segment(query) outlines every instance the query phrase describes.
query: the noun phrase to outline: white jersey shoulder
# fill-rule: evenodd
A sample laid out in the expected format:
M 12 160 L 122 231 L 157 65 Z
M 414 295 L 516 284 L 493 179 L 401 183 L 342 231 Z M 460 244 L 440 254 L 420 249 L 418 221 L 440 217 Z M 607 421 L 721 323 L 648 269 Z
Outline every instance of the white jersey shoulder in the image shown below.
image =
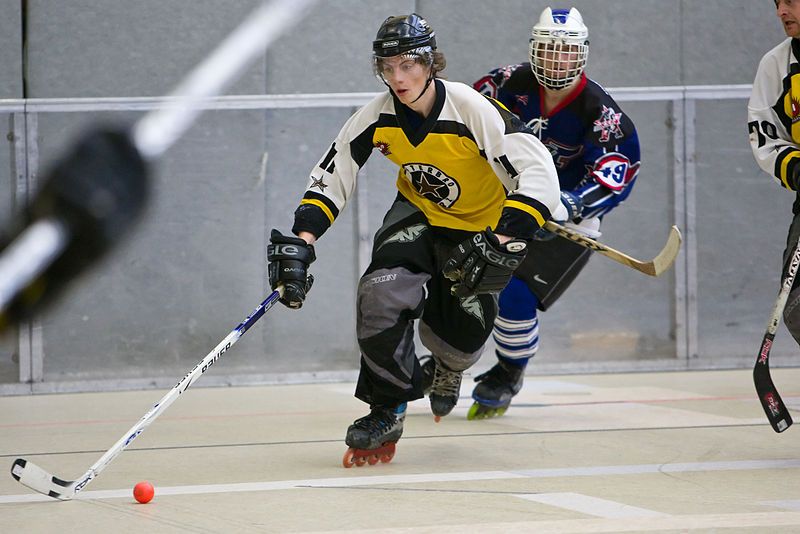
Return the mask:
M 755 159 L 763 171 L 770 175 L 780 184 L 789 189 L 794 189 L 793 180 L 794 169 L 800 160 L 800 153 L 798 149 L 800 141 L 800 66 L 795 55 L 793 39 L 788 38 L 776 46 L 762 57 L 753 83 L 752 91 L 748 104 L 748 123 L 749 139 Z

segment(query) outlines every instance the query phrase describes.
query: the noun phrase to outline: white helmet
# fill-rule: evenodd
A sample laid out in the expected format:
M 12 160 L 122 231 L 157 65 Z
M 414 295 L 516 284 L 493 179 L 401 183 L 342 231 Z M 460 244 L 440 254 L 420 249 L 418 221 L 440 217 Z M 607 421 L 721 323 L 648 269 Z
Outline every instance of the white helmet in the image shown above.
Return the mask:
M 530 42 L 530 60 L 532 69 L 536 78 L 541 85 L 550 89 L 561 89 L 570 85 L 584 70 L 588 54 L 588 30 L 577 8 L 553 10 L 548 6 L 542 12 L 539 20 L 533 27 Z

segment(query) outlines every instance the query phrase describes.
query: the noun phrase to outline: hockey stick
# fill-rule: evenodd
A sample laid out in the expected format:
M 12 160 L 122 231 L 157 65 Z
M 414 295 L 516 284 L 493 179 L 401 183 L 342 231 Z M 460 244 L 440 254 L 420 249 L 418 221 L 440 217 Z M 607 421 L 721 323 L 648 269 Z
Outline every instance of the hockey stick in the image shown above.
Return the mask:
M 168 407 L 226 352 L 235 344 L 237 340 L 271 308 L 281 297 L 281 287 L 271 293 L 248 317 L 233 330 L 165 395 L 78 479 L 70 481 L 52 475 L 37 465 L 23 458 L 17 458 L 12 465 L 11 473 L 14 478 L 24 485 L 40 493 L 62 500 L 70 500 L 90 482 L 126 448 Z
M 128 176 L 86 175 L 86 165 L 75 171 L 60 175 L 58 181 L 62 187 L 39 202 L 47 215 L 30 222 L 12 244 L 0 252 L 0 330 L 10 322 L 4 313 L 29 286 L 49 271 L 60 258 L 72 265 L 74 272 L 56 268 L 61 278 L 71 278 L 117 242 L 139 216 L 145 203 L 145 195 L 140 191 L 147 176 Z M 280 36 L 306 15 L 317 0 L 272 0 L 259 6 L 199 64 L 175 88 L 161 107 L 146 114 L 133 125 L 132 131 L 124 133 L 137 160 L 154 161 L 179 139 L 202 112 L 208 99 L 220 94 Z M 56 279 L 56 275 L 27 294 L 25 301 L 29 313 L 40 310 L 43 291 L 47 296 L 69 280 Z M 89 196 L 99 193 L 99 204 L 115 206 L 103 217 L 97 216 L 98 208 Z M 77 211 L 81 221 L 90 220 L 93 224 L 71 225 Z M 120 153 L 100 154 L 105 158 L 119 159 Z M 91 153 L 88 159 L 99 159 L 98 153 Z M 76 203 L 75 197 L 84 196 L 83 203 Z M 107 187 L 111 180 L 117 187 Z M 77 188 L 83 195 L 74 194 Z M 87 158 L 76 158 L 84 163 Z
M 550 220 L 544 224 L 545 229 L 589 249 L 597 252 L 617 262 L 630 267 L 645 274 L 656 277 L 661 275 L 672 266 L 678 254 L 682 239 L 679 229 L 673 225 L 665 245 L 655 258 L 649 261 L 638 260 L 586 236 L 575 230 L 563 226 Z
M 179 84 L 163 107 L 147 114 L 135 124 L 131 136 L 136 149 L 146 161 L 156 159 L 181 137 L 202 111 L 202 101 L 221 92 L 253 61 L 264 53 L 271 43 L 290 28 L 307 13 L 316 0 L 272 0 L 261 5 Z M 280 297 L 279 291 L 275 291 L 197 365 L 81 477 L 74 481 L 66 481 L 51 475 L 33 463 L 21 458 L 15 460 L 11 469 L 12 477 L 35 491 L 63 500 L 69 500 L 92 480 L 118 455 L 168 406 L 227 351 Z M 18 275 L 22 279 L 30 279 L 45 270 L 49 264 L 68 244 L 69 233 L 58 225 L 57 221 L 45 220 L 43 224 L 45 230 L 49 230 L 49 249 L 35 254 L 36 265 L 30 267 L 19 260 L 1 271 L 7 275 Z M 16 282 L 7 293 L 12 293 L 25 284 Z M 14 258 L 30 258 L 31 255 L 15 252 Z
M 756 360 L 753 371 L 753 378 L 756 391 L 766 415 L 773 429 L 778 433 L 782 432 L 792 425 L 793 421 L 772 380 L 769 368 L 769 355 L 777 329 L 800 263 L 800 238 L 793 252 L 787 273 L 777 297 Z

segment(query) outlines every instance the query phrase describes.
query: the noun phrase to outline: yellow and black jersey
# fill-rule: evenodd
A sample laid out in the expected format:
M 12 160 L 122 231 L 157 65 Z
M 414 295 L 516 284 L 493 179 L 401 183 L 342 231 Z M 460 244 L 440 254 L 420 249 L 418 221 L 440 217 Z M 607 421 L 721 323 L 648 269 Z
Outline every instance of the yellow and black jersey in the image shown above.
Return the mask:
M 375 148 L 400 167 L 396 183 L 399 192 L 423 212 L 432 226 L 469 231 L 481 231 L 488 226 L 496 228 L 498 233 L 528 238 L 560 207 L 558 179 L 551 155 L 541 142 L 515 117 L 498 103 L 481 95 L 465 84 L 435 79 L 436 99 L 431 113 L 415 127 L 409 122 L 409 110 L 389 91 L 378 96 L 354 114 L 345 124 L 335 140 L 311 172 L 307 190 L 295 215 L 294 232 L 308 231 L 318 237 L 332 224 L 355 190 L 358 172 Z
M 792 190 L 798 189 L 792 177 L 797 176 L 797 169 L 800 164 L 800 88 L 800 40 L 789 38 L 764 55 L 759 65 L 748 106 L 748 124 L 750 144 L 759 166 L 785 188 Z

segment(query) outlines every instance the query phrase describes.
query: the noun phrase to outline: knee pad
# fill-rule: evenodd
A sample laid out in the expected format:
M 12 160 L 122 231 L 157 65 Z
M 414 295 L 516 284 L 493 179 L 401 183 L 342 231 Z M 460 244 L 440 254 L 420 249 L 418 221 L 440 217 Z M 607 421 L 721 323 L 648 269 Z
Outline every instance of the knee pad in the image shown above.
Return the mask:
M 800 344 L 800 289 L 793 289 L 790 293 L 783 312 L 783 317 L 785 325 L 798 344 Z
M 357 335 L 359 339 L 365 339 L 390 329 L 403 319 L 410 320 L 420 317 L 424 305 L 425 285 L 431 276 L 425 273 L 414 273 L 402 267 L 380 269 L 364 275 L 360 280 L 357 293 Z
M 419 336 L 422 344 L 432 352 L 435 357 L 451 370 L 456 371 L 462 371 L 469 368 L 479 360 L 483 350 L 483 345 L 477 351 L 471 352 L 465 352 L 455 348 L 433 332 L 433 330 L 424 322 L 420 320 L 419 327 Z

